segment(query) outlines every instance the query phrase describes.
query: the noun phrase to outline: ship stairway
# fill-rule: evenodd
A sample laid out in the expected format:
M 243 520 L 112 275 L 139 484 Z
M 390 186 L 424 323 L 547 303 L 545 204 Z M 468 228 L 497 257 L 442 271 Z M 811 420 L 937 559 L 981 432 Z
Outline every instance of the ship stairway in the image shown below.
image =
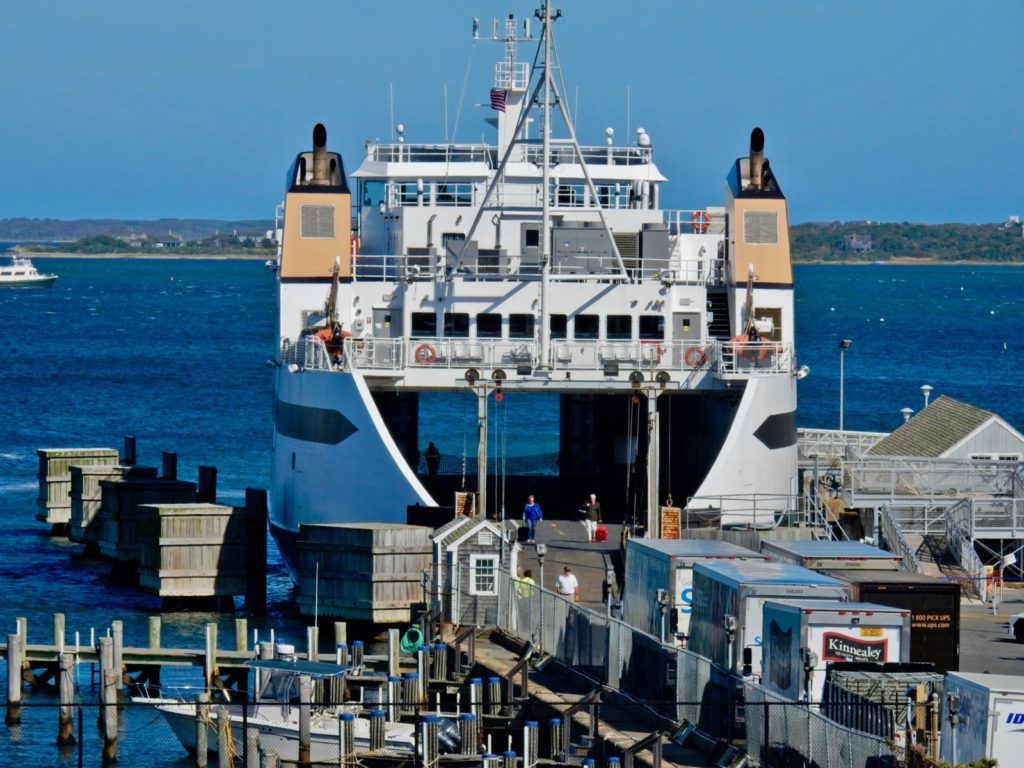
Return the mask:
M 709 326 L 709 336 L 714 339 L 722 341 L 728 341 L 732 338 L 730 323 L 730 318 L 727 293 L 723 291 L 709 291 L 707 295 L 708 301 L 708 309 L 712 316 Z

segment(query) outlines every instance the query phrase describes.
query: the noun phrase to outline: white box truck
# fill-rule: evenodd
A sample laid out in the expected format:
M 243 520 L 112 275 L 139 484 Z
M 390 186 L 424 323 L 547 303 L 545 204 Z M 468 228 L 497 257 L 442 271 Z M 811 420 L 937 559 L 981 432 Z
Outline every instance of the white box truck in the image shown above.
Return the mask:
M 820 703 L 828 665 L 837 662 L 908 662 L 910 649 L 910 611 L 871 603 L 816 600 L 770 601 L 764 603 L 763 616 L 764 636 L 762 685 L 790 699 Z
M 665 640 L 676 634 L 689 635 L 692 606 L 692 572 L 694 563 L 725 560 L 745 560 L 766 561 L 768 556 L 726 541 L 706 540 L 628 539 L 625 550 L 625 582 L 623 594 L 623 618 L 630 625 L 661 638 L 662 618 L 658 592 L 663 589 L 666 602 L 664 624 Z
M 792 564 L 766 561 L 739 560 L 695 564 L 693 571 L 694 604 L 691 616 L 689 649 L 710 659 L 720 666 L 746 676 L 761 676 L 762 624 L 764 602 L 773 599 L 795 599 L 844 601 L 848 599 L 848 587 L 838 580 Z
M 949 672 L 945 679 L 941 739 L 941 759 L 956 765 L 968 763 L 985 758 L 998 760 L 998 766 L 1019 766 L 1024 758 L 1024 677 L 999 674 Z M 951 718 L 955 711 L 955 727 Z
M 899 570 L 901 566 L 901 556 L 861 542 L 824 540 L 812 541 L 777 540 L 766 540 L 761 542 L 761 552 L 780 562 L 787 562 L 815 570 Z

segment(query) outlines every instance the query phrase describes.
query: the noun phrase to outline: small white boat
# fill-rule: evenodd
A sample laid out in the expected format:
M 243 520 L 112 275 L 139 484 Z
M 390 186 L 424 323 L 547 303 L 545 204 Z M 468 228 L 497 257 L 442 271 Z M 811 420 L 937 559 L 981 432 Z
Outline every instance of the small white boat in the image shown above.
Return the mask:
M 9 265 L 0 265 L 0 286 L 18 287 L 49 286 L 59 277 L 55 274 L 43 274 L 38 271 L 29 258 L 15 255 Z
M 261 681 L 255 703 L 212 704 L 207 743 L 211 753 L 218 750 L 217 720 L 212 711 L 227 710 L 231 720 L 231 733 L 236 752 L 240 752 L 245 739 L 245 729 L 258 732 L 261 748 L 275 751 L 285 762 L 299 759 L 299 712 L 298 695 L 300 674 L 323 680 L 351 672 L 353 668 L 324 663 L 286 660 L 258 660 L 247 664 L 256 670 Z M 314 704 L 310 719 L 310 755 L 317 761 L 334 761 L 339 759 L 340 750 L 338 716 L 347 712 L 354 715 L 354 748 L 357 752 L 370 750 L 370 721 L 362 717 L 366 705 L 357 703 L 339 705 Z M 151 703 L 162 714 L 182 745 L 189 753 L 195 754 L 197 745 L 197 708 L 194 701 L 162 697 L 141 696 L 133 699 L 136 703 Z M 410 756 L 414 755 L 415 733 L 413 724 L 389 722 L 385 725 L 384 750 Z M 243 705 L 248 709 L 243 717 Z

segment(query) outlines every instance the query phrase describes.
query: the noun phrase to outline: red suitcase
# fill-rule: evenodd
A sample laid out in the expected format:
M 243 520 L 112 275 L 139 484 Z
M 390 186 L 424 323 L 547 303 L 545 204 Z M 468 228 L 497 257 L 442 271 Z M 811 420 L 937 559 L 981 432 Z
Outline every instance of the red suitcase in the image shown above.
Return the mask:
M 602 524 L 598 524 L 596 528 L 595 535 L 595 542 L 607 542 L 608 538 L 608 530 L 606 525 Z

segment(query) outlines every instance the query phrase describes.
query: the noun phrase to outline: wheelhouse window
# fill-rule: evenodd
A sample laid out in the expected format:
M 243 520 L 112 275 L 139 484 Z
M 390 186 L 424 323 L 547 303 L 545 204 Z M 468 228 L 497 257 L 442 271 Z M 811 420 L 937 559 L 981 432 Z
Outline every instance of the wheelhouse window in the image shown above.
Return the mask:
M 435 313 L 415 312 L 412 315 L 412 336 L 417 337 L 437 337 L 437 317 Z
M 664 317 L 660 315 L 641 315 L 638 319 L 638 326 L 639 338 L 642 340 L 664 340 Z
M 450 182 L 437 185 L 436 204 L 441 206 L 466 207 L 472 205 L 472 183 L 455 183 Z
M 396 184 L 398 197 L 399 205 L 404 206 L 417 206 L 419 197 L 417 182 L 400 182 Z
M 552 314 L 549 319 L 550 323 L 550 337 L 553 339 L 567 339 L 567 316 L 563 314 Z
M 632 318 L 628 315 L 609 315 L 607 318 L 606 336 L 608 340 L 630 340 L 632 337 Z
M 575 324 L 574 335 L 576 339 L 599 339 L 599 315 L 586 315 L 577 315 L 575 318 Z
M 469 313 L 444 313 L 444 336 L 455 338 L 465 338 L 469 337 Z
M 510 314 L 509 319 L 509 338 L 534 338 L 535 318 L 533 314 Z
M 488 554 L 470 554 L 469 590 L 471 595 L 497 595 L 497 556 Z
M 477 315 L 477 338 L 501 338 L 502 334 L 501 322 L 502 318 L 501 314 L 495 313 L 482 313 Z

